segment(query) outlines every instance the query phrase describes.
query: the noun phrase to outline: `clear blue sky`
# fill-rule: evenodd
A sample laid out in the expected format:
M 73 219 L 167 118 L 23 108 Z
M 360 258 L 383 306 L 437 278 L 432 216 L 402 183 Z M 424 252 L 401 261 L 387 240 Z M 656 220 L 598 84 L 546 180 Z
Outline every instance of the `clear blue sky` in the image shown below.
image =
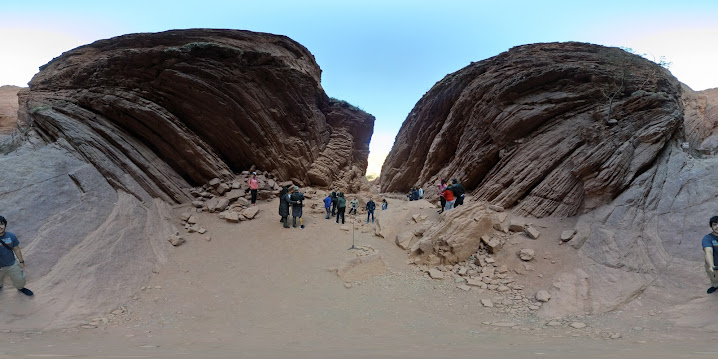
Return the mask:
M 673 62 L 671 70 L 677 78 L 696 90 L 718 87 L 718 0 L 650 1 L 537 1 L 422 1 L 340 1 L 284 1 L 274 0 L 234 1 L 206 0 L 202 1 L 130 0 L 121 1 L 43 0 L 22 1 L 0 0 L 0 84 L 26 85 L 38 67 L 64 51 L 96 40 L 129 33 L 200 27 L 241 29 L 286 35 L 307 47 L 314 55 L 323 72 L 322 85 L 329 96 L 345 100 L 377 117 L 370 161 L 374 167 L 379 166 L 406 116 L 423 94 L 444 76 L 469 64 L 498 54 L 514 46 L 536 42 L 579 41 L 614 46 L 625 46 L 658 58 L 662 56 Z

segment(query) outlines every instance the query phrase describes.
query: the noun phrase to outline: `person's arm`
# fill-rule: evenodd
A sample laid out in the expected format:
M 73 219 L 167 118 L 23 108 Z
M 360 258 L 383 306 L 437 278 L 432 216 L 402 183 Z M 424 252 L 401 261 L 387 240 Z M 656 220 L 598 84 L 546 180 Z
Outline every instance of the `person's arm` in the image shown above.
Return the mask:
M 714 264 L 713 249 L 712 247 L 706 247 L 704 248 L 705 256 L 705 261 L 708 266 L 710 271 L 713 272 L 714 270 L 715 262 Z
M 22 268 L 26 267 L 25 266 L 24 261 L 21 250 L 19 246 L 14 246 L 13 249 L 13 251 L 19 262 L 19 266 Z

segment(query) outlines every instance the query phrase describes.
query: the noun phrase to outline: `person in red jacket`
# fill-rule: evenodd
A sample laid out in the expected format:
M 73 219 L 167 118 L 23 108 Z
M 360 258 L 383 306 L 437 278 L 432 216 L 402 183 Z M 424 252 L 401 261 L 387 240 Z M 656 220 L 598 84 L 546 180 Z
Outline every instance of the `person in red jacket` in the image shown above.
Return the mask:
M 454 208 L 455 198 L 450 186 L 444 189 L 443 195 L 446 201 L 445 207 L 444 210 L 447 211 L 453 208 Z

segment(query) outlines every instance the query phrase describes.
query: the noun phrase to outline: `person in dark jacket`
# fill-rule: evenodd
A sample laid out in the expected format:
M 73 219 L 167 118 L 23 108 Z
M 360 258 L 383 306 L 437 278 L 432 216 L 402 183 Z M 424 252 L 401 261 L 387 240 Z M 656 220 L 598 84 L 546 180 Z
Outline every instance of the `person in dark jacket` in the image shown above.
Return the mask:
M 455 203 L 454 207 L 461 205 L 463 205 L 465 190 L 462 184 L 458 182 L 459 181 L 455 178 L 452 179 L 452 184 L 451 189 L 454 195 L 455 199 Z
M 283 224 L 283 228 L 289 228 L 288 220 L 289 212 L 289 204 L 290 206 L 288 189 L 285 185 L 280 192 L 279 215 L 281 216 L 281 220 L 280 220 Z
M 341 216 L 342 222 L 343 225 L 345 222 L 346 198 L 345 200 L 344 195 L 341 191 L 336 195 L 338 196 L 337 201 L 337 206 L 336 223 L 339 223 L 339 219 Z
M 369 223 L 369 218 L 371 215 L 371 220 L 373 224 L 374 220 L 374 212 L 376 208 L 376 205 L 372 198 L 370 196 L 369 200 L 366 205 L 367 215 L 367 223 Z
M 304 229 L 303 221 L 302 217 L 303 211 L 303 203 L 304 195 L 299 191 L 299 187 L 295 186 L 290 196 L 290 203 L 292 206 L 292 227 L 296 228 L 297 217 L 299 220 L 300 228 Z
M 333 191 L 331 195 L 331 202 L 332 204 L 331 215 L 334 216 L 336 215 L 337 202 L 338 198 L 337 193 L 336 191 Z

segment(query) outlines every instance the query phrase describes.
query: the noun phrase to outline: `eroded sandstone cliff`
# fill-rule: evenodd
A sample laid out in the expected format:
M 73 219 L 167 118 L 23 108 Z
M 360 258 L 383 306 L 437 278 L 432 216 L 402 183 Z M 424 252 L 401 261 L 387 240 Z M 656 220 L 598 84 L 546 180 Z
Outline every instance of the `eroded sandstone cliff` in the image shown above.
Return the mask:
M 186 188 L 254 166 L 271 172 L 279 179 L 302 184 L 332 185 L 335 180 L 356 179 L 348 185 L 361 186 L 354 173 L 364 173 L 374 117 L 360 110 L 343 108 L 325 94 L 320 83 L 321 70 L 308 50 L 285 36 L 234 30 L 193 29 L 121 36 L 89 44 L 64 53 L 43 67 L 30 83 L 30 91 L 21 98 L 20 121 L 26 126 L 33 126 L 50 142 L 62 138 L 103 174 L 113 186 L 144 200 L 154 197 L 177 202 L 189 200 Z
M 457 178 L 479 199 L 513 209 L 517 214 L 541 217 L 551 215 L 571 216 L 610 202 L 655 161 L 657 155 L 680 127 L 682 119 L 681 85 L 668 71 L 654 63 L 620 49 L 582 43 L 549 43 L 519 46 L 490 59 L 474 63 L 442 79 L 418 102 L 401 127 L 394 146 L 382 167 L 382 191 L 404 191 L 417 184 L 431 190 L 439 178 Z

